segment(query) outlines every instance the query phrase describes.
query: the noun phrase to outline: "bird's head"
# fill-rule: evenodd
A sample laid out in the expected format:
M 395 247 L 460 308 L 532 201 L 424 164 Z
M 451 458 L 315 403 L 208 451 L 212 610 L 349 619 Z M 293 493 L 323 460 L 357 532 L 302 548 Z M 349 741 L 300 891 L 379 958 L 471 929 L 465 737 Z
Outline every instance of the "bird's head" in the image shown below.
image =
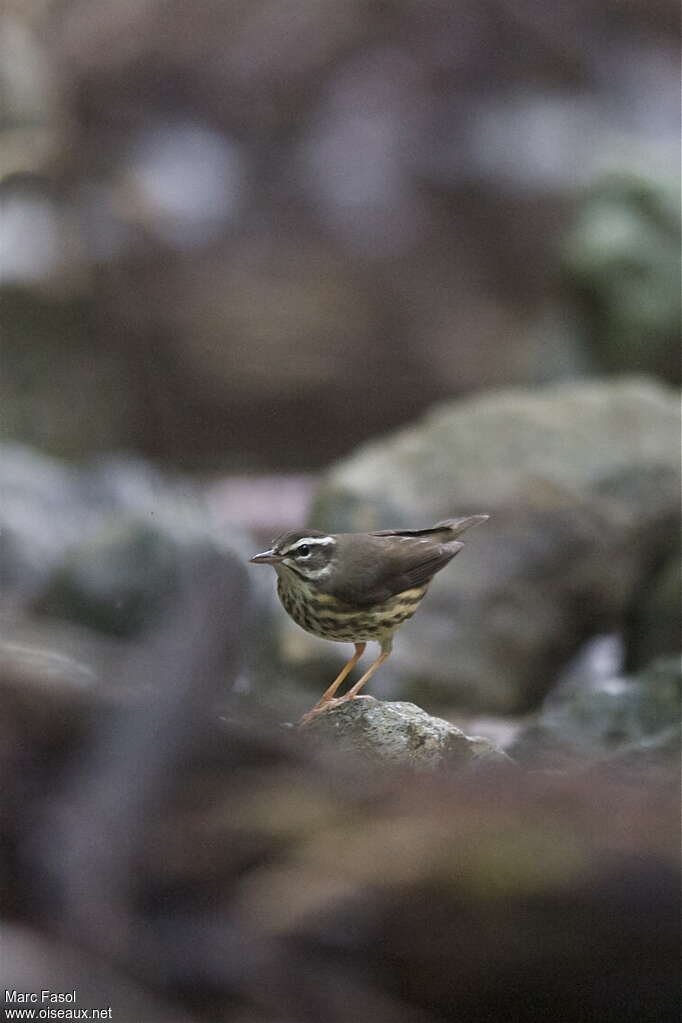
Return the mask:
M 274 541 L 271 548 L 250 558 L 251 563 L 273 565 L 277 572 L 290 572 L 301 578 L 315 582 L 327 577 L 331 571 L 336 558 L 337 542 L 336 537 L 317 531 L 289 531 Z

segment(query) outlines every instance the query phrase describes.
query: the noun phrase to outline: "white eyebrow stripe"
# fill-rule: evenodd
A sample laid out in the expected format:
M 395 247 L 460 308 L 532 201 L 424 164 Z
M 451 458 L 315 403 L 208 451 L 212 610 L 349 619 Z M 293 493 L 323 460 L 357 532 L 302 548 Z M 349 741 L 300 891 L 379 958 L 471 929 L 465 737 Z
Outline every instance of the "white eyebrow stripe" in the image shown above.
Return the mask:
M 305 537 L 298 540 L 284 552 L 285 555 L 294 552 L 304 545 L 311 546 L 324 546 L 333 545 L 336 541 L 330 536 L 326 537 Z
M 335 542 L 331 536 L 326 537 L 305 537 L 298 540 L 292 549 L 295 549 L 303 545 L 320 545 L 322 546 L 332 544 Z

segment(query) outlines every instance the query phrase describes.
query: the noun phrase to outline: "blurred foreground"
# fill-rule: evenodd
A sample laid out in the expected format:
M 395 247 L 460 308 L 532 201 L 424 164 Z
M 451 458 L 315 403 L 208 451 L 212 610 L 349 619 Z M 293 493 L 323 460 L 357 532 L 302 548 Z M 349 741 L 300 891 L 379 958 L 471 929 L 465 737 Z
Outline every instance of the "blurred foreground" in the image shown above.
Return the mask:
M 54 670 L 50 679 L 28 666 L 3 669 L 2 908 L 3 986 L 11 991 L 76 990 L 79 1008 L 110 1006 L 121 1023 L 224 1021 L 231 1023 L 374 1020 L 380 1023 L 446 1023 L 454 1018 L 661 1023 L 678 1019 L 680 925 L 677 772 L 664 765 L 596 768 L 544 774 L 492 767 L 474 774 L 377 769 L 316 744 L 305 734 L 275 726 L 237 700 L 224 703 L 223 686 L 238 673 L 244 594 L 243 571 L 227 575 L 199 553 L 183 568 L 179 602 L 166 621 L 95 690 Z

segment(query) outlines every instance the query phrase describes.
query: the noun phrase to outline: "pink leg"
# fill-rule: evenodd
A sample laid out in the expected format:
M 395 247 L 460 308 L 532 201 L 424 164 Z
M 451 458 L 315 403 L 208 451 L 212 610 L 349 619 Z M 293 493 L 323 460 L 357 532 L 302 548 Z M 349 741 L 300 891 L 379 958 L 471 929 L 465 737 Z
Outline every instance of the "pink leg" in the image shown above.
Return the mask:
M 345 696 L 340 698 L 339 702 L 342 700 L 350 700 L 356 697 L 359 692 L 381 665 L 389 656 L 391 651 L 390 650 L 383 650 L 380 655 L 370 666 L 364 674 L 353 686 Z
M 355 643 L 355 653 L 348 661 L 317 703 L 312 709 L 303 716 L 300 723 L 304 723 L 308 720 L 315 714 L 324 709 L 328 703 L 332 700 L 337 690 L 353 669 L 365 651 L 366 643 Z
M 363 687 L 374 674 L 380 666 L 389 656 L 391 652 L 392 643 L 390 637 L 381 643 L 381 653 L 359 680 L 352 687 L 347 694 L 332 700 L 333 694 L 356 662 L 364 649 L 365 644 L 356 644 L 356 655 L 346 665 L 341 674 L 329 688 L 319 703 L 309 712 L 303 716 L 299 724 L 303 725 L 310 721 L 316 714 L 332 706 L 337 706 L 342 703 L 354 699 Z M 362 648 L 358 654 L 358 647 Z

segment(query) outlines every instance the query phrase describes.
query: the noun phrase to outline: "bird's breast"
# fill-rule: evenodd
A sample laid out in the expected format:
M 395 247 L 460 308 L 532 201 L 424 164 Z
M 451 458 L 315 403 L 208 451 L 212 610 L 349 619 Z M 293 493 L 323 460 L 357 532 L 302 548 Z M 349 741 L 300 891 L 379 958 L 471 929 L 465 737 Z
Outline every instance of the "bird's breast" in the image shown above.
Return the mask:
M 368 607 L 357 607 L 341 601 L 332 595 L 322 592 L 304 580 L 297 578 L 294 582 L 282 573 L 278 578 L 278 594 L 281 602 L 287 612 L 300 627 L 317 636 L 331 640 L 355 642 L 380 639 L 388 635 L 414 614 L 427 589 L 427 585 L 411 588 Z

